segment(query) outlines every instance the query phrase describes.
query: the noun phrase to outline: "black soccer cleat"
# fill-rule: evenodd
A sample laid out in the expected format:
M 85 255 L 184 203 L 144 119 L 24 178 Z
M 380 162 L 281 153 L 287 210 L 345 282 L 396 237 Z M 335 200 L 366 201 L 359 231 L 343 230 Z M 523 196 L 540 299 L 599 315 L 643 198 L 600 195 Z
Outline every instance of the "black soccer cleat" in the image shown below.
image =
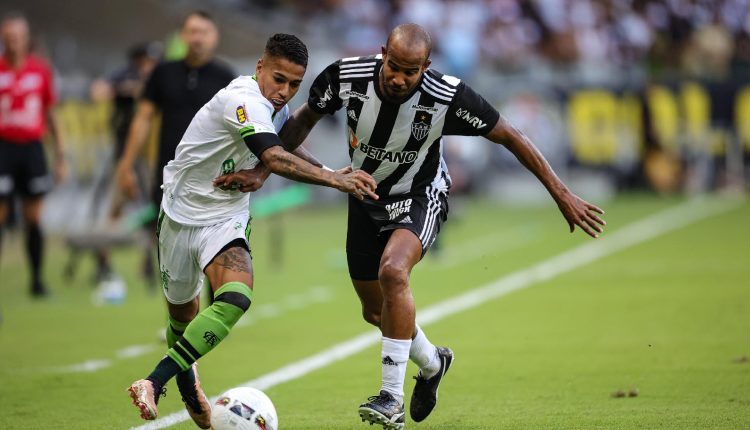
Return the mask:
M 429 379 L 422 377 L 421 371 L 413 378 L 417 381 L 412 394 L 410 405 L 410 416 L 416 422 L 420 422 L 427 418 L 436 405 L 438 397 L 438 390 L 440 382 L 450 367 L 454 359 L 454 353 L 450 348 L 444 347 L 436 347 L 441 364 L 439 371 Z
M 403 430 L 405 422 L 405 414 L 403 406 L 389 393 L 385 391 L 380 391 L 379 395 L 368 398 L 368 402 L 361 404 L 358 410 L 359 415 L 363 422 L 367 421 L 371 424 L 377 424 L 382 425 L 384 430 Z

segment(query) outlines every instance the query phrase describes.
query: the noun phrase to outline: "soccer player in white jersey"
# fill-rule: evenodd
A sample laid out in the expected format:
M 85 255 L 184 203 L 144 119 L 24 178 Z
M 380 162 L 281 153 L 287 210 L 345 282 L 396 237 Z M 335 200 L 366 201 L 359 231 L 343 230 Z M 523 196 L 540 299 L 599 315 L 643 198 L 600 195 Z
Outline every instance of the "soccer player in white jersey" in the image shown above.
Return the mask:
M 249 244 L 249 191 L 256 189 L 271 171 L 294 180 L 333 187 L 359 198 L 375 198 L 375 182 L 369 174 L 347 168 L 337 171 L 326 169 L 304 151 L 295 151 L 302 159 L 284 150 L 277 133 L 289 117 L 287 103 L 298 90 L 306 69 L 308 56 L 306 46 L 295 36 L 277 33 L 269 39 L 254 76 L 241 76 L 217 93 L 194 117 L 177 148 L 175 157 L 164 169 L 163 196 L 157 230 L 162 287 L 169 311 L 167 334 L 169 350 L 150 375 L 133 383 L 127 390 L 143 419 L 152 420 L 157 417 L 157 401 L 169 379 L 176 376 L 178 387 L 190 415 L 200 428 L 210 428 L 210 405 L 199 384 L 195 362 L 219 344 L 252 303 L 253 275 Z M 215 302 L 199 313 L 199 293 L 206 276 L 215 296 Z M 234 178 L 233 173 L 243 170 L 243 175 Z
M 403 402 L 406 365 L 409 358 L 420 368 L 410 402 L 410 415 L 414 421 L 423 421 L 436 406 L 439 384 L 453 361 L 453 350 L 434 346 L 415 323 L 415 307 L 408 276 L 430 247 L 447 215 L 447 196 L 451 181 L 442 154 L 442 135 L 476 135 L 505 146 L 541 181 L 557 204 L 572 232 L 576 226 L 595 238 L 602 230 L 601 209 L 577 197 L 559 180 L 542 155 L 527 137 L 504 120 L 493 107 L 458 78 L 442 74 L 430 68 L 431 38 L 423 28 L 415 24 L 403 24 L 392 31 L 380 55 L 346 58 L 331 64 L 314 81 L 308 101 L 291 116 L 280 136 L 289 149 L 300 144 L 322 116 L 345 108 L 352 167 L 370 173 L 377 182 L 378 199 L 349 200 L 347 251 L 350 277 L 361 302 L 364 319 L 382 331 L 382 383 L 379 393 L 360 405 L 358 412 L 363 421 L 381 424 L 387 429 L 402 429 L 405 422 Z

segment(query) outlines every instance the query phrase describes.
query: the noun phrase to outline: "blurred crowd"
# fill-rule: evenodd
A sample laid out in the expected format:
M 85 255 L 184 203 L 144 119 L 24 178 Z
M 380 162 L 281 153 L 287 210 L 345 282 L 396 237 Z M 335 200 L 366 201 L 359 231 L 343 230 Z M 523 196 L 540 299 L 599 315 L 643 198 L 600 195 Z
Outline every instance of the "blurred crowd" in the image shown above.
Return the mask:
M 465 77 L 471 76 L 483 65 L 497 70 L 522 72 L 532 67 L 595 67 L 604 64 L 621 68 L 646 67 L 652 73 L 676 73 L 705 78 L 721 78 L 733 71 L 745 73 L 750 67 L 750 0 L 416 0 L 325 0 L 311 1 L 289 0 L 275 4 L 279 7 L 295 6 L 302 13 L 324 22 L 334 44 L 352 55 L 367 54 L 378 51 L 390 28 L 397 23 L 416 22 L 426 27 L 434 37 L 436 55 L 450 72 Z

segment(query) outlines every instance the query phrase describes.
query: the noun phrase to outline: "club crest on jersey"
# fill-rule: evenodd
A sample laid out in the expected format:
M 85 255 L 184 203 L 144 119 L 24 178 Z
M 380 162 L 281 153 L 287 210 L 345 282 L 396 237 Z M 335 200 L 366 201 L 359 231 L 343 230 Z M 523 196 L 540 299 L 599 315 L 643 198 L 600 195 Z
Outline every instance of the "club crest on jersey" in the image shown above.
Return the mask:
M 247 122 L 247 117 L 244 104 L 236 107 L 236 115 L 238 122 L 243 123 Z
M 427 136 L 431 128 L 431 125 L 424 122 L 412 123 L 412 135 L 419 141 L 424 140 Z

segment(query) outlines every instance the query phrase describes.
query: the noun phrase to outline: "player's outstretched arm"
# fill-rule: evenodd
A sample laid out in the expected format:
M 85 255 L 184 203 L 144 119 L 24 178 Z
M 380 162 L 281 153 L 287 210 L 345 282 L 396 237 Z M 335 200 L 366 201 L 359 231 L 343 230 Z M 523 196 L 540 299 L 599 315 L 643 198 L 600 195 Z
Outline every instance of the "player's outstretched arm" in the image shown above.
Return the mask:
M 531 171 L 541 182 L 552 196 L 569 225 L 571 234 L 577 226 L 589 235 L 596 238 L 606 224 L 597 214 L 604 214 L 603 210 L 596 206 L 587 202 L 571 192 L 557 176 L 541 153 L 527 136 L 510 124 L 501 116 L 491 131 L 485 137 L 494 142 L 503 145 L 511 151 L 525 167 Z
M 328 186 L 350 194 L 360 199 L 366 195 L 374 199 L 379 198 L 374 192 L 377 186 L 375 180 L 366 172 L 359 170 L 347 173 L 326 170 L 315 166 L 287 151 L 282 146 L 278 136 L 272 133 L 260 133 L 246 137 L 245 142 L 251 151 L 258 155 L 260 159 L 272 172 L 296 181 Z
M 312 110 L 307 103 L 303 103 L 289 118 L 279 132 L 279 137 L 283 143 L 285 149 L 298 155 L 315 166 L 317 160 L 310 160 L 304 155 L 309 154 L 306 150 L 300 154 L 298 151 L 300 146 L 307 137 L 312 129 L 323 116 L 323 115 Z

